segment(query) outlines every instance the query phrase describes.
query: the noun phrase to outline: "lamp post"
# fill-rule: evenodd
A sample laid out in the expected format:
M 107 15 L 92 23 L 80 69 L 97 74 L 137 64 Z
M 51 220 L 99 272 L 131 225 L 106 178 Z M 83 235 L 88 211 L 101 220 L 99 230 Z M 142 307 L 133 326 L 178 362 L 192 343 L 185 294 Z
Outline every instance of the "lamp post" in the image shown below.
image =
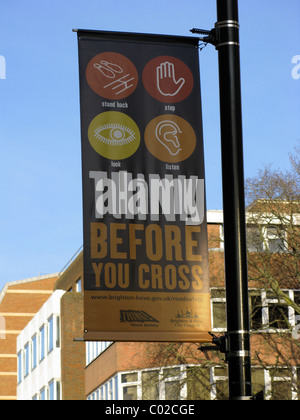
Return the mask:
M 209 31 L 194 29 L 190 32 L 208 35 L 200 40 L 212 44 L 218 49 L 219 67 L 220 108 L 221 128 L 222 168 L 224 229 L 225 273 L 227 312 L 227 332 L 223 338 L 213 340 L 219 350 L 225 353 L 228 364 L 229 386 L 229 396 L 231 400 L 245 400 L 252 399 L 250 337 L 247 260 L 244 184 L 243 147 L 241 92 L 240 69 L 238 0 L 217 0 L 217 15 L 218 19 L 214 29 Z
M 240 69 L 238 0 L 217 0 L 217 8 L 218 20 L 215 26 L 216 48 L 218 50 L 219 66 L 221 133 L 223 194 L 225 269 L 227 313 L 228 366 L 230 399 L 250 399 L 252 395 L 251 382 L 250 326 L 249 311 L 246 236 L 245 213 L 244 181 L 242 115 Z

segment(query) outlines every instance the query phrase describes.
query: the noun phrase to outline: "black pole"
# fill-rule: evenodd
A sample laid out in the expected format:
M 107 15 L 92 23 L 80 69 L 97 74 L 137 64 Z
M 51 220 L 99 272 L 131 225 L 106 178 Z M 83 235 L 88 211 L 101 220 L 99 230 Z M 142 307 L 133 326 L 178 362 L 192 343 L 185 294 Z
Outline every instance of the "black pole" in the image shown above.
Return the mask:
M 239 37 L 238 0 L 217 0 L 217 8 L 218 20 L 215 26 L 215 44 L 218 51 L 219 65 L 221 132 L 223 192 L 224 233 L 225 247 L 225 264 L 227 315 L 227 335 L 229 387 L 229 396 L 231 400 L 250 399 L 252 394 L 251 383 L 250 329 L 249 314 L 247 260 L 245 214 L 242 119 L 240 68 Z

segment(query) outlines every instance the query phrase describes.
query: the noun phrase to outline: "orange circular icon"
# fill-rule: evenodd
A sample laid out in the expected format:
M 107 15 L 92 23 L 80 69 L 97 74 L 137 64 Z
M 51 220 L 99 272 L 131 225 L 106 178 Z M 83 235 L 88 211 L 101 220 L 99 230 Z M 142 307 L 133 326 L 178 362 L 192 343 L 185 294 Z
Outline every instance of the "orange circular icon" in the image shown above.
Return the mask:
M 111 52 L 107 52 L 95 56 L 89 63 L 86 70 L 86 78 L 89 85 L 93 91 L 104 98 L 113 100 L 124 99 L 133 93 L 137 86 L 138 82 L 138 73 L 133 63 L 126 57 L 118 53 Z
M 183 61 L 171 56 L 159 56 L 148 62 L 144 69 L 142 77 L 143 83 L 145 88 L 151 96 L 162 102 L 169 103 L 176 103 L 181 101 L 190 95 L 194 85 L 194 81 L 192 73 L 188 67 Z
M 145 143 L 147 148 L 152 155 L 163 162 L 174 163 L 183 161 L 192 155 L 195 149 L 196 143 L 196 135 L 191 125 L 184 119 L 172 114 L 166 114 L 157 117 L 150 121 L 146 128 L 144 138 L 145 136 Z

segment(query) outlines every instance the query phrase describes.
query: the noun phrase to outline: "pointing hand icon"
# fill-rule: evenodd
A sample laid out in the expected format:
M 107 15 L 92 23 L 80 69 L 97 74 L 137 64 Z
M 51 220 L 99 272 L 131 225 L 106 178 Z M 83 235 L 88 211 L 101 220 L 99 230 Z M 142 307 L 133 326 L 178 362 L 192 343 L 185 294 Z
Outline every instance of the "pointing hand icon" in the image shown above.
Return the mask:
M 174 64 L 169 62 L 164 62 L 159 65 L 156 70 L 157 76 L 157 86 L 160 93 L 165 96 L 175 96 L 181 89 L 185 83 L 185 78 L 180 78 L 176 80 Z

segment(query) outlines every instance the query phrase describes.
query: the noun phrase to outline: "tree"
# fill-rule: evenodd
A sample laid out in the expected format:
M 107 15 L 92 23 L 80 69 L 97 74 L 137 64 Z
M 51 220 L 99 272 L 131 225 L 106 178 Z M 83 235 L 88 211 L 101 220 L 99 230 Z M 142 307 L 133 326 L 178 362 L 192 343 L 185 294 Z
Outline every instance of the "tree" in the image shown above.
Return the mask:
M 300 341 L 294 333 L 297 320 L 300 315 L 300 154 L 298 149 L 290 156 L 291 168 L 285 172 L 267 167 L 258 172 L 257 176 L 246 180 L 248 270 L 252 336 L 251 341 L 253 374 L 252 379 L 254 394 L 264 389 L 268 399 L 293 399 L 296 395 L 300 400 Z M 199 352 L 196 344 L 180 343 L 154 343 L 146 345 L 146 352 L 152 366 L 161 367 L 160 372 L 166 372 L 169 382 L 174 384 L 174 393 L 178 396 L 178 386 L 186 386 L 188 398 L 199 399 L 227 399 L 228 393 L 226 377 L 227 366 L 223 354 L 212 352 Z M 222 252 L 214 252 L 219 248 L 220 238 L 218 229 L 214 229 L 210 236 L 210 279 L 213 297 L 217 300 L 215 317 L 225 327 L 226 307 L 222 303 L 222 290 L 217 290 L 224 288 L 224 258 Z M 145 384 L 145 389 L 149 388 L 145 395 L 153 396 L 158 388 L 157 381 L 158 376 L 152 375 Z M 186 365 L 186 375 L 178 382 L 178 372 L 163 367 Z M 174 381 L 169 379 L 173 371 Z M 160 373 L 161 382 L 165 379 Z
M 259 298 L 252 298 L 252 329 L 257 331 L 253 339 L 255 343 L 255 350 L 253 354 L 253 362 L 262 366 L 268 371 L 271 381 L 270 398 L 279 399 L 290 399 L 297 394 L 300 398 L 300 372 L 297 368 L 300 361 L 300 341 L 292 333 L 295 329 L 297 320 L 300 314 L 300 166 L 300 157 L 299 150 L 295 149 L 295 153 L 290 155 L 291 168 L 286 171 L 275 170 L 269 166 L 260 171 L 257 176 L 246 181 L 247 214 L 248 264 L 249 286 L 260 288 L 265 291 L 264 302 Z M 264 318 L 264 322 L 257 321 Z M 269 359 L 272 353 L 274 358 Z
M 246 180 L 247 216 L 247 230 L 249 257 L 249 280 L 253 283 L 258 283 L 266 288 L 270 288 L 279 298 L 284 300 L 290 306 L 300 315 L 300 307 L 298 303 L 289 299 L 282 289 L 287 288 L 300 289 L 300 156 L 299 151 L 290 156 L 291 170 L 284 172 L 267 167 L 260 171 L 257 177 Z

